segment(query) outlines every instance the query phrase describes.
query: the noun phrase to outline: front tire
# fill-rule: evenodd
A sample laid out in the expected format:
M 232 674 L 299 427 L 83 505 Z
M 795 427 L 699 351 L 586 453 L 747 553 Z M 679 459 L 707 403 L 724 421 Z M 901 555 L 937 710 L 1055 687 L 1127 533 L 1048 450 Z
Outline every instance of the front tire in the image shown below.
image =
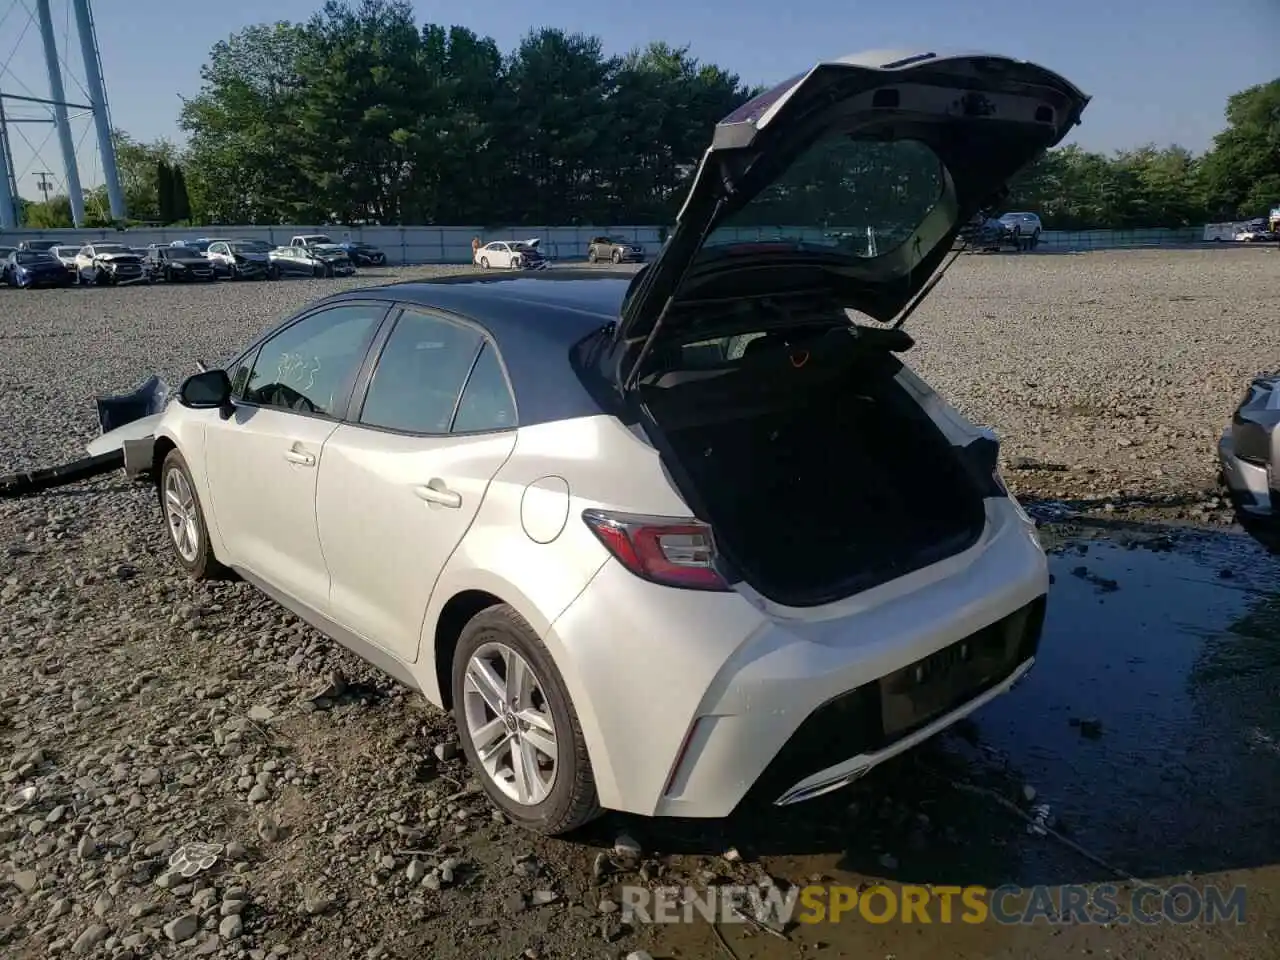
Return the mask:
M 489 269 L 489 261 L 486 257 L 482 257 L 480 263 L 482 269 L 487 270 Z
M 175 449 L 169 452 L 162 464 L 158 487 L 160 504 L 170 544 L 181 567 L 195 580 L 212 580 L 225 578 L 228 571 L 215 557 L 210 543 L 203 511 L 189 468 L 180 452 Z
M 596 818 L 601 812 L 582 729 L 561 676 L 547 648 L 527 622 L 510 606 L 503 604 L 486 609 L 474 617 L 463 630 L 453 657 L 452 678 L 453 709 L 465 755 L 491 801 L 512 821 L 536 833 L 551 836 L 567 833 Z
M 614 250 L 612 257 L 612 260 L 615 265 L 621 265 L 623 258 L 621 250 Z
M 589 264 L 595 264 L 597 261 L 597 255 L 595 249 L 591 248 L 588 253 L 587 260 Z

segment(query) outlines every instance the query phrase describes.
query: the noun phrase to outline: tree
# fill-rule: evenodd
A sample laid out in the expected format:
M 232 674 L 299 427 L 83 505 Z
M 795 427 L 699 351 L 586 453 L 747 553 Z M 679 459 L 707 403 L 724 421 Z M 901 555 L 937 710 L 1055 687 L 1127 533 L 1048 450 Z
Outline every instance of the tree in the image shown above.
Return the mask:
M 173 221 L 188 223 L 192 221 L 191 203 L 186 184 L 183 168 L 179 165 L 172 167 L 173 213 Z
M 1208 207 L 1222 214 L 1243 217 L 1264 216 L 1270 207 L 1280 203 L 1280 78 L 1265 84 L 1252 87 L 1229 97 L 1225 112 L 1227 127 L 1214 139 L 1214 147 L 1204 162 L 1203 181 Z
M 341 222 L 504 225 L 672 223 L 716 122 L 754 95 L 734 74 L 696 59 L 690 49 L 657 42 L 619 57 L 606 56 L 599 38 L 548 28 L 531 31 L 508 53 L 466 28 L 418 23 L 407 0 L 328 0 L 310 20 L 253 25 L 214 45 L 201 72 L 202 90 L 183 104 L 181 123 L 190 141 L 181 159 L 167 143 L 138 144 L 120 134 L 122 176 L 134 215 L 191 215 L 206 223 Z M 1236 94 L 1227 105 L 1227 126 L 1207 155 L 1197 157 L 1181 147 L 1146 145 L 1108 155 L 1072 146 L 1047 151 L 1011 183 L 1004 208 L 1035 210 L 1050 229 L 1182 227 L 1217 217 L 1260 214 L 1280 199 L 1280 80 Z M 746 214 L 759 220 L 799 214 L 848 228 L 862 219 L 892 218 L 894 204 L 912 193 L 907 181 L 937 174 L 935 169 L 901 167 L 893 150 L 867 148 L 851 155 L 819 150 Z M 171 171 L 173 206 L 161 211 L 159 160 Z
M 174 181 L 172 169 L 164 159 L 159 159 L 156 168 L 157 202 L 158 213 L 160 222 L 167 225 L 178 219 L 175 213 L 175 204 Z

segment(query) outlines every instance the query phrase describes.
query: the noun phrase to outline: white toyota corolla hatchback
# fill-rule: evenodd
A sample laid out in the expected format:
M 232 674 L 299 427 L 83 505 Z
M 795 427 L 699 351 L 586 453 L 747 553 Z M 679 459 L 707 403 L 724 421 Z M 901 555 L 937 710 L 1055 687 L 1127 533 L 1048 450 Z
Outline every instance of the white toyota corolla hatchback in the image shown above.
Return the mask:
M 960 228 L 1025 165 L 1076 125 L 1088 98 L 1062 77 L 1029 63 L 992 56 L 857 56 L 819 65 L 750 102 L 718 125 L 665 249 L 640 274 L 569 270 L 368 287 L 326 298 L 280 324 L 224 367 L 193 375 L 128 459 L 157 476 L 160 505 L 179 562 L 197 578 L 233 570 L 315 626 L 455 714 L 465 755 L 501 811 L 534 831 L 564 833 L 606 808 L 656 816 L 724 817 L 750 797 L 785 805 L 836 789 L 961 718 L 1014 684 L 1034 663 L 1048 588 L 1047 564 L 1030 521 L 1000 483 L 996 440 L 952 409 L 898 359 L 913 343 L 900 324 L 930 287 Z

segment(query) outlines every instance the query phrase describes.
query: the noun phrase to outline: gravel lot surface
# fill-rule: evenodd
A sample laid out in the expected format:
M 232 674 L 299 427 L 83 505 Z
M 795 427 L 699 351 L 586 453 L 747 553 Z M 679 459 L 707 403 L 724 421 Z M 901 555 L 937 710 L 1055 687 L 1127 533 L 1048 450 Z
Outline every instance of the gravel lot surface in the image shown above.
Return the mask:
M 496 819 L 458 758 L 447 718 L 341 651 L 243 584 L 197 585 L 175 574 L 151 491 L 114 477 L 27 500 L 0 502 L 0 796 L 15 809 L 0 808 L 0 956 L 443 957 L 624 957 L 643 946 L 662 957 L 654 931 L 623 928 L 606 885 L 618 875 L 674 883 L 757 877 L 760 868 L 729 851 L 753 825 L 701 825 L 689 853 L 612 851 L 620 829 L 643 837 L 647 826 L 609 817 L 578 843 L 538 841 Z M 1249 376 L 1280 361 L 1280 250 L 964 256 L 908 325 L 918 339 L 913 366 L 970 416 L 1000 431 L 1011 485 L 1027 497 L 1089 501 L 1098 507 L 1227 522 L 1214 487 L 1214 444 Z M 351 280 L 0 293 L 0 474 L 76 458 L 96 433 L 92 397 L 129 389 L 155 371 L 176 387 L 196 359 L 221 359 L 278 318 L 329 291 L 359 284 L 459 272 L 457 267 L 364 271 Z M 885 956 L 877 937 L 840 942 L 817 956 Z M 214 844 L 215 864 L 185 877 L 170 857 L 202 855 L 192 844 Z M 898 958 L 947 955 L 941 945 L 895 945 Z M 1018 955 L 1059 956 L 1048 935 L 1039 946 L 1020 938 Z M 788 864 L 793 880 L 828 869 L 796 856 Z M 780 944 L 762 935 L 735 954 L 743 959 Z M 873 781 L 882 793 L 901 772 Z M 1071 952 L 1094 952 L 1076 937 Z

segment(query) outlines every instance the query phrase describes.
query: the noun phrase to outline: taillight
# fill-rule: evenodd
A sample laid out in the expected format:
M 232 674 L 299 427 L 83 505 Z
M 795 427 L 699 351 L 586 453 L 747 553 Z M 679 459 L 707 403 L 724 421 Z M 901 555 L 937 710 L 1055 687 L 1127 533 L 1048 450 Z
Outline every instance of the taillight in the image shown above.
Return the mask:
M 714 567 L 715 549 L 711 527 L 695 520 L 633 515 L 593 509 L 583 512 L 583 519 L 609 552 L 632 573 L 651 582 L 688 589 L 726 591 L 730 586 Z

